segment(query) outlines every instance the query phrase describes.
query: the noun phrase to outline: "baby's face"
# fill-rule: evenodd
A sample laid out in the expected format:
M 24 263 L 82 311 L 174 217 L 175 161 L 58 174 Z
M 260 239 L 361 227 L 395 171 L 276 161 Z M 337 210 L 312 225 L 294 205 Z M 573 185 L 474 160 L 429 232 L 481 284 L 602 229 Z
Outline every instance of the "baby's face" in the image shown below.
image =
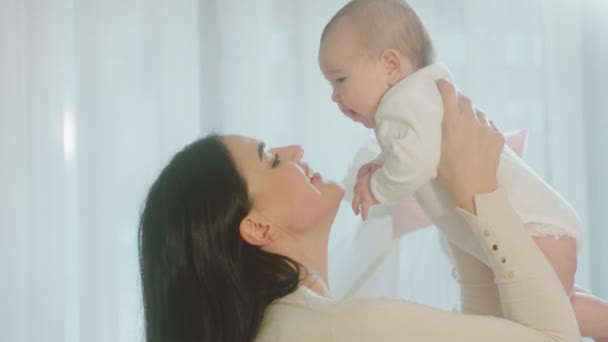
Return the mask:
M 382 63 L 379 56 L 371 56 L 361 48 L 352 30 L 348 30 L 348 25 L 336 25 L 322 41 L 319 52 L 319 63 L 321 71 L 332 87 L 332 100 L 337 103 L 340 110 L 349 118 L 369 128 L 376 128 L 375 114 L 382 98 L 389 88 L 389 84 L 387 71 Z

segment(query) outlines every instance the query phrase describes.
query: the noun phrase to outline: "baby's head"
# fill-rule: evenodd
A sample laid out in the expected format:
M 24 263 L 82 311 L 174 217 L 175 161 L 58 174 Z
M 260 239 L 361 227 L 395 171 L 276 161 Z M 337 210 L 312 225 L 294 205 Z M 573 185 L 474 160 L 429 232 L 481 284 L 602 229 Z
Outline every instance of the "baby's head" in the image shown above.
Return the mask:
M 332 99 L 346 116 L 368 128 L 375 128 L 375 113 L 384 94 L 397 82 L 415 71 L 434 62 L 434 48 L 427 30 L 415 11 L 403 0 L 352 0 L 336 13 L 326 26 L 321 37 L 319 53 L 319 64 L 322 72 L 332 87 Z

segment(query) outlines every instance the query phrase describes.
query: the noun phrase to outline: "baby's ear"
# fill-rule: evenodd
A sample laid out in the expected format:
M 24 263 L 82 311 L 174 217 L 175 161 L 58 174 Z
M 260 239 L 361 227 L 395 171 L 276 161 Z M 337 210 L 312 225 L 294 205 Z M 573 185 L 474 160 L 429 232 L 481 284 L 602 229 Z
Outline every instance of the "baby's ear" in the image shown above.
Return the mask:
M 397 51 L 393 49 L 387 49 L 382 52 L 381 61 L 387 73 L 388 78 L 389 86 L 392 86 L 401 80 L 404 76 L 408 75 L 414 71 L 413 66 L 409 59 L 405 58 Z
M 398 82 L 402 67 L 403 67 L 401 59 L 399 58 L 399 54 L 396 50 L 392 49 L 387 49 L 382 52 L 381 57 L 381 62 L 385 70 L 388 77 L 388 82 L 390 86 L 391 86 Z

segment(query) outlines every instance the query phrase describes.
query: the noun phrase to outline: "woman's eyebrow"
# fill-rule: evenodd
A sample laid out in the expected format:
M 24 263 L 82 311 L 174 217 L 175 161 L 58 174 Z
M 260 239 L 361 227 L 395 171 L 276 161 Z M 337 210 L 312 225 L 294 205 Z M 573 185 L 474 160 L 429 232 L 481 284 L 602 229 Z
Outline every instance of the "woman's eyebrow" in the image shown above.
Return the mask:
M 261 162 L 262 160 L 262 158 L 265 147 L 265 143 L 264 142 L 260 142 L 260 144 L 258 146 L 258 153 L 260 160 Z

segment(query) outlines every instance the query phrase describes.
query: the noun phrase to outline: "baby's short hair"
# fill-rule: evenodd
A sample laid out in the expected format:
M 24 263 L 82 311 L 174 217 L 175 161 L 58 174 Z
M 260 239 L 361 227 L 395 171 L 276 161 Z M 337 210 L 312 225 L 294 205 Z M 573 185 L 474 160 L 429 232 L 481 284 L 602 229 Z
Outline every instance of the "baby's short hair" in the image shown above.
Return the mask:
M 412 62 L 416 68 L 421 68 L 435 62 L 435 50 L 428 31 L 421 19 L 410 5 L 405 0 L 352 0 L 339 10 L 324 28 L 321 38 L 322 41 L 336 24 L 342 20 L 346 20 L 359 36 L 361 47 L 370 54 L 376 54 L 388 48 L 397 50 Z

